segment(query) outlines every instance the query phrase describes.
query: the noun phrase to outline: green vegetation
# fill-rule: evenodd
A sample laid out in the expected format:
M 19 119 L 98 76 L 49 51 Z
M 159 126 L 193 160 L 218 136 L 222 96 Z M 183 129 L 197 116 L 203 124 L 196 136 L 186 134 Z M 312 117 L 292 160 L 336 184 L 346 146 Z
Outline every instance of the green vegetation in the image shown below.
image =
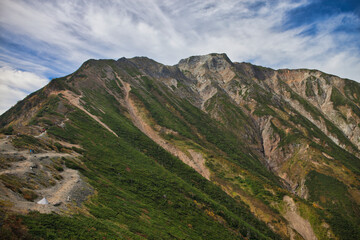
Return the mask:
M 51 79 L 53 80 L 50 82 L 50 86 L 53 88 L 62 91 L 60 90 L 64 90 L 68 89 L 68 85 L 66 83 L 66 78 L 64 77 L 60 78 Z
M 324 91 L 321 86 L 320 83 L 319 79 L 317 79 L 316 84 L 317 82 L 318 94 L 320 96 L 322 96 L 324 92 Z
M 4 186 L 12 190 L 13 192 L 21 194 L 26 200 L 31 201 L 32 201 L 38 197 L 38 195 L 33 191 L 34 187 L 32 184 L 28 183 L 24 180 L 14 175 L 10 174 L 1 174 L 0 177 L 1 182 L 5 185 Z
M 70 169 L 85 171 L 84 168 L 81 167 L 78 162 L 75 161 L 71 159 L 65 158 L 63 156 L 62 160 L 65 162 L 65 166 L 68 168 L 72 168 Z
M 306 89 L 305 93 L 307 97 L 312 97 L 316 96 L 314 91 L 313 88 L 313 82 L 317 79 L 313 76 L 311 76 L 307 78 L 306 81 Z
M 345 94 L 348 98 L 352 100 L 359 106 L 360 104 L 360 86 L 358 82 L 352 80 L 346 79 L 346 83 L 344 87 Z
M 245 178 L 244 183 L 249 187 L 253 194 L 255 196 L 259 198 L 264 200 L 265 203 L 266 201 L 266 197 L 271 197 L 273 196 L 269 191 L 265 190 L 264 186 L 263 185 L 260 181 L 255 181 L 249 178 Z M 266 203 L 269 204 L 269 202 Z
M 314 106 L 309 103 L 303 98 L 299 95 L 293 91 L 291 89 L 291 98 L 297 101 L 303 106 L 306 111 L 310 113 L 312 117 L 316 120 L 320 120 L 320 117 L 322 117 L 322 115 L 319 111 L 319 110 L 314 107 Z
M 61 151 L 61 150 L 63 147 L 60 143 L 56 142 L 55 141 L 54 146 L 59 150 L 57 151 Z
M 38 111 L 27 127 L 31 130 L 38 127 L 47 128 L 47 134 L 56 140 L 46 143 L 42 139 L 24 135 L 13 138 L 13 146 L 38 150 L 49 149 L 66 152 L 74 151 L 82 155 L 75 158 L 53 158 L 45 167 L 55 179 L 62 180 L 61 172 L 69 168 L 78 170 L 96 191 L 82 208 L 70 209 L 67 215 L 31 213 L 17 218 L 5 218 L 1 230 L 4 236 L 17 234 L 21 237 L 47 239 L 278 239 L 278 235 L 251 213 L 249 208 L 241 199 L 257 201 L 250 204 L 263 220 L 269 215 L 279 220 L 283 196 L 289 193 L 277 177 L 265 167 L 263 125 L 269 120 L 274 133 L 280 136 L 280 141 L 275 140 L 275 145 L 282 154 L 289 156 L 288 161 L 279 167 L 288 167 L 296 172 L 293 176 L 307 176 L 306 182 L 309 192 L 309 201 L 301 200 L 298 205 L 302 216 L 310 221 L 319 239 L 326 239 L 327 231 L 322 222 L 327 222 L 336 236 L 342 239 L 360 238 L 359 229 L 359 207 L 352 199 L 345 184 L 335 178 L 336 171 L 329 173 L 334 165 L 344 166 L 352 172 L 347 173 L 352 176 L 360 173 L 360 160 L 354 155 L 338 146 L 315 125 L 299 113 L 269 86 L 269 77 L 274 75 L 273 70 L 248 64 L 246 69 L 234 64 L 232 70 L 239 71 L 226 89 L 222 89 L 210 73 L 206 75 L 219 91 L 204 104 L 206 112 L 199 109 L 201 102 L 196 93 L 191 98 L 193 79 L 191 72 L 187 72 L 185 77 L 180 71 L 160 71 L 166 77 L 180 77 L 176 91 L 172 91 L 161 81 L 155 78 L 160 72 L 152 72 L 157 63 L 142 58 L 101 61 L 89 60 L 79 70 L 65 78 L 53 80 L 50 85 L 27 98 L 28 102 L 21 102 L 0 118 L 1 126 L 15 126 L 16 114 L 31 109 Z M 213 182 L 206 180 L 193 169 L 166 151 L 135 127 L 124 104 L 124 88 L 117 76 L 131 85 L 130 97 L 151 126 L 162 127 L 160 134 L 164 139 L 180 148 L 190 148 L 203 154 Z M 321 111 L 297 94 L 285 82 L 279 81 L 281 90 L 304 108 L 316 120 L 324 122 L 327 128 L 349 151 L 357 149 L 336 125 L 322 115 Z M 63 96 L 49 96 L 45 94 L 49 89 L 60 90 L 76 88 L 75 92 L 82 95 L 81 102 L 84 108 L 113 130 L 117 137 L 81 110 L 69 105 Z M 32 202 L 37 196 L 33 186 L 26 183 L 23 178 L 1 173 L 0 179 L 6 186 Z M 331 96 L 335 107 L 345 105 L 355 109 L 356 105 L 351 101 L 359 96 L 357 88 L 353 91 L 345 88 L 345 96 L 335 88 Z M 324 94 L 318 78 L 310 77 L 306 80 L 306 97 Z M 329 168 L 324 168 L 321 173 L 314 171 L 318 167 L 311 162 L 322 162 L 322 153 L 329 156 L 327 161 Z M 53 186 L 43 171 L 33 177 L 42 186 Z M 235 94 L 241 88 L 240 107 L 225 91 Z M 0 166 L 5 169 L 10 166 L 10 161 L 1 159 Z M 305 154 L 297 147 L 308 145 L 310 150 Z M 71 148 L 57 140 L 80 145 Z M 4 133 L 14 129 L 1 129 Z M 352 187 L 358 188 L 354 179 Z M 221 188 L 226 189 L 228 195 Z
M 19 113 L 24 112 L 26 112 L 33 108 L 33 107 L 38 105 L 47 99 L 47 97 L 44 91 L 44 89 L 41 89 L 29 95 L 24 99 L 20 101 L 14 106 L 0 116 L 0 128 L 4 127 L 12 121 L 15 120 Z
M 118 223 L 124 224 L 124 234 L 138 234 L 153 238 L 170 238 L 177 237 L 196 238 L 200 236 L 212 239 L 240 238 L 249 234 L 254 238 L 266 238 L 263 234 L 277 238 L 263 223 L 258 221 L 249 211 L 245 205 L 234 200 L 217 187 L 203 178 L 191 168 L 172 156 L 145 136 L 128 121 L 124 116 L 117 114 L 117 108 L 111 107 L 113 104 L 107 104 L 106 112 L 107 114 L 106 123 L 119 135 L 119 139 L 104 129 L 96 131 L 88 131 L 88 129 L 98 129 L 98 123 L 80 111 L 75 109 L 69 116 L 70 122 L 64 129 L 54 126 L 48 130 L 54 135 L 77 142 L 81 142 L 84 149 L 85 156 L 83 160 L 87 170 L 71 160 L 65 160 L 65 166 L 78 169 L 90 180 L 91 185 L 97 189 L 98 195 L 92 199 L 88 206 L 90 213 L 110 231 Z M 55 230 L 48 226 L 39 232 L 40 236 L 45 236 Z M 43 215 L 37 219 L 30 218 L 38 224 Z M 86 221 L 83 216 L 76 216 L 82 221 Z M 74 136 L 72 129 L 76 129 L 77 134 Z M 227 228 L 235 229 L 235 232 L 228 231 Z M 220 219 L 224 219 L 226 223 L 221 223 Z M 50 215 L 54 220 L 58 217 Z
M 260 117 L 263 116 L 273 116 L 277 114 L 267 105 L 262 105 L 258 104 L 257 108 L 255 109 L 254 114 Z
M 32 136 L 26 135 L 20 135 L 13 139 L 12 142 L 13 146 L 17 147 L 18 148 L 36 149 L 38 149 L 39 147 L 43 147 L 46 146 L 42 143 L 36 138 Z
M 46 114 L 58 116 L 62 116 L 63 115 L 57 112 L 59 111 L 56 111 L 57 105 L 58 107 L 58 103 L 60 100 L 61 99 L 57 96 L 51 96 L 53 97 L 49 97 L 49 99 L 41 109 L 37 112 L 37 116 L 35 117 L 41 117 L 45 115 Z
M 33 118 L 32 117 L 28 125 L 35 125 L 50 126 L 54 124 L 50 119 L 47 118 L 51 117 L 53 120 L 55 116 L 58 119 L 60 119 L 64 116 L 56 109 L 58 109 L 58 105 L 60 101 L 60 97 L 53 95 L 55 96 L 51 96 L 46 100 L 45 101 L 43 105 Z
M 298 208 L 299 206 L 300 215 L 309 221 L 314 231 L 314 232 L 319 240 L 325 240 L 329 239 L 327 227 L 326 229 L 323 224 L 325 220 L 324 217 L 324 211 L 316 205 L 315 206 L 317 207 L 315 207 L 306 201 L 298 199 L 297 204 Z
M 249 151 L 234 133 L 234 132 L 221 125 L 206 114 L 191 104 L 187 101 L 183 101 L 181 105 L 182 109 L 179 108 L 184 119 L 198 130 L 200 134 L 206 138 L 207 143 L 202 143 L 203 146 L 207 146 L 211 149 L 215 146 L 226 154 L 228 160 L 242 167 L 242 168 L 250 170 L 255 175 L 259 176 L 262 180 L 272 185 L 278 185 L 278 179 L 263 166 L 260 161 L 248 153 Z
M 86 240 L 91 239 L 110 239 L 129 238 L 140 239 L 140 236 L 131 233 L 125 229 L 119 228 L 115 224 L 103 223 L 102 219 L 91 218 L 79 215 L 76 215 L 72 217 L 66 217 L 53 214 L 49 215 L 33 212 L 26 216 L 22 217 L 23 222 L 29 229 L 28 234 L 37 237 L 33 239 L 82 239 Z
M 360 116 L 360 108 L 347 98 L 343 95 L 341 93 L 337 88 L 333 88 L 332 91 L 331 96 L 331 100 L 333 103 L 334 107 L 338 109 L 339 106 L 347 106 L 351 108 L 353 112 L 359 116 Z M 355 89 L 357 89 L 356 87 Z
M 306 111 L 310 113 L 312 117 L 316 120 L 320 120 L 321 117 L 325 122 L 328 131 L 335 135 L 340 141 L 342 143 L 348 146 L 354 150 L 357 149 L 351 141 L 345 136 L 343 132 L 330 121 L 322 115 L 322 113 L 315 107 L 309 103 L 303 98 L 296 93 L 287 85 L 281 81 L 280 82 L 285 89 L 291 93 L 291 98 L 297 101 L 303 106 Z M 302 116 L 301 114 L 297 113 L 297 117 L 291 116 L 290 120 L 295 123 L 299 123 L 307 129 L 310 136 L 316 136 L 327 141 L 331 140 L 316 126 Z M 333 88 L 333 92 L 339 91 L 335 88 Z M 341 95 L 337 95 L 340 99 L 342 95 L 339 93 Z M 334 145 L 332 142 L 331 144 L 333 147 Z M 333 99 L 333 93 L 331 97 Z M 334 148 L 338 148 L 337 146 Z
M 77 128 L 76 128 L 70 124 L 66 124 L 65 128 L 68 132 L 69 133 L 65 134 L 62 128 L 57 126 L 53 126 L 48 129 L 47 132 L 49 135 L 53 135 L 58 137 L 60 139 L 68 142 L 74 144 L 76 143 L 74 139 L 76 139 L 77 132 Z
M 342 143 L 346 145 L 346 146 L 350 146 L 352 149 L 352 150 L 356 151 L 357 147 L 351 142 L 339 128 L 335 126 L 335 124 L 325 118 L 324 118 L 326 126 L 329 132 L 330 132 L 336 135 L 336 136 L 340 141 Z
M 307 133 L 305 137 L 310 141 L 310 146 L 314 148 L 324 152 L 335 159 L 339 161 L 356 174 L 360 174 L 360 162 L 358 158 L 348 152 L 337 145 L 314 124 L 297 112 L 296 115 L 290 117 L 290 121 L 296 124 L 300 124 L 306 129 Z M 314 137 L 321 140 L 320 144 L 313 142 Z
M 120 86 L 121 88 L 121 84 L 118 79 L 116 79 L 116 78 L 112 80 L 108 79 L 105 82 L 106 86 L 110 89 L 111 89 L 112 92 L 118 94 L 119 97 L 123 97 L 124 96 L 122 90 L 118 87 Z
M 328 213 L 325 217 L 326 221 L 329 222 L 332 227 L 334 232 L 343 239 L 360 239 L 360 230 L 358 227 L 360 223 L 358 216 L 359 216 L 360 212 L 359 206 L 351 200 L 346 185 L 334 178 L 314 171 L 311 171 L 308 175 L 306 184 L 309 190 L 310 199 L 309 200 L 317 203 L 321 206 L 325 207 Z
M 280 142 L 278 145 L 278 147 L 283 147 L 295 142 L 299 139 L 304 138 L 303 134 L 298 130 L 297 129 L 293 129 L 293 131 L 288 133 L 285 133 L 285 131 L 283 129 L 276 127 L 274 123 L 272 121 L 271 124 L 273 131 L 279 135 L 280 137 Z
M 232 129 L 236 129 L 236 132 L 242 132 L 244 124 L 250 124 L 250 120 L 248 116 L 244 113 L 240 107 L 235 105 L 235 104 L 227 95 L 218 93 L 213 96 L 212 98 L 207 101 L 205 106 L 208 113 L 213 114 L 218 114 L 222 119 L 223 124 L 225 128 Z
M 0 132 L 6 135 L 12 135 L 14 132 L 14 130 L 12 126 L 9 126 L 9 127 L 1 129 Z
M 145 107 L 150 113 L 152 118 L 155 119 L 158 124 L 165 127 L 173 130 L 188 138 L 192 138 L 195 136 L 189 126 L 181 119 L 175 116 L 172 109 L 170 109 L 170 105 L 164 105 L 164 95 L 157 94 L 161 100 L 162 98 L 163 104 L 155 98 L 150 96 L 143 95 L 137 90 L 134 89 L 130 92 L 133 94 L 143 103 Z

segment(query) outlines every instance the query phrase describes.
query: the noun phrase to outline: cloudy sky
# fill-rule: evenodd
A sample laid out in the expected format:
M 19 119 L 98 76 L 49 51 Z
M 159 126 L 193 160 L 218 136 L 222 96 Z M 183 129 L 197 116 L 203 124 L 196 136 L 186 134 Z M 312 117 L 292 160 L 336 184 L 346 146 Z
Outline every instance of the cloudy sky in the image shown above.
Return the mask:
M 308 68 L 319 69 L 325 72 L 360 81 L 360 0 L 185 0 L 172 1 L 150 0 L 88 0 L 84 1 L 54 0 L 50 1 L 40 0 L 0 0 L 0 114 L 30 93 L 44 86 L 51 78 L 63 76 L 73 72 L 86 60 L 92 58 L 108 58 L 117 59 L 121 57 L 147 56 L 159 62 L 170 65 L 176 64 L 180 59 L 191 56 L 217 52 L 226 52 L 232 61 L 240 62 L 244 61 L 259 65 L 275 68 Z

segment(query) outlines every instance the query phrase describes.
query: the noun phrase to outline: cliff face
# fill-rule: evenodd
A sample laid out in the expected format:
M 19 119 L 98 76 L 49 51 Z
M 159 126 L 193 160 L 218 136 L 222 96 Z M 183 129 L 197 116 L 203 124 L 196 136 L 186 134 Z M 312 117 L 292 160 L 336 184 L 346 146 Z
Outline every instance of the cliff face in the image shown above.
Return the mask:
M 96 166 L 109 154 L 119 154 L 114 148 L 100 149 L 95 154 L 91 148 L 100 139 L 87 139 L 85 131 L 98 131 L 105 136 L 110 135 L 120 148 L 133 147 L 133 154 L 117 157 L 111 165 L 121 164 L 139 152 L 181 179 L 219 204 L 219 209 L 193 196 L 189 199 L 195 202 L 195 208 L 200 209 L 211 219 L 240 238 L 246 235 L 275 238 L 274 232 L 282 238 L 327 239 L 332 238 L 349 239 L 358 236 L 360 188 L 360 162 L 359 158 L 360 136 L 360 85 L 353 81 L 326 74 L 316 70 L 275 70 L 245 63 L 234 63 L 224 54 L 211 54 L 184 59 L 174 66 L 166 66 L 144 57 L 114 60 L 88 60 L 74 73 L 63 78 L 52 80 L 49 85 L 28 97 L 0 117 L 0 124 L 6 130 L 10 126 L 18 133 L 37 136 L 44 134 L 40 140 L 50 148 L 56 142 L 68 147 L 54 149 L 75 156 L 82 165 L 83 174 L 95 189 L 101 190 L 93 181 L 97 177 L 103 178 L 106 166 Z M 217 198 L 219 194 L 183 174 L 179 160 L 192 168 L 212 185 L 218 185 L 227 197 Z M 238 221 L 253 225 L 251 229 L 239 223 L 232 225 L 230 215 Z M 188 230 L 179 231 L 185 234 L 193 233 L 193 221 Z M 87 122 L 99 128 L 86 130 Z M 128 163 L 130 169 L 137 168 L 136 163 Z M 128 176 L 125 182 L 131 185 L 132 177 Z M 142 232 L 153 235 L 145 226 Z M 172 155 L 175 159 L 171 164 L 167 158 Z M 123 223 L 119 220 L 113 220 L 114 224 Z M 134 232 L 128 226 L 129 234 Z M 162 158 L 165 153 L 171 155 Z M 147 202 L 141 198 L 140 202 Z
M 181 60 L 178 66 L 188 78 L 196 80 L 191 87 L 194 91 L 194 95 L 198 94 L 201 100 L 200 108 L 216 119 L 223 122 L 228 126 L 239 120 L 235 117 L 229 117 L 223 110 L 228 106 L 219 100 L 226 99 L 237 107 L 243 114 L 242 118 L 247 118 L 246 124 L 241 123 L 233 129 L 249 146 L 253 146 L 254 153 L 259 155 L 269 168 L 290 185 L 293 191 L 301 191 L 297 194 L 305 198 L 307 192 L 304 187 L 297 189 L 305 179 L 307 169 L 316 168 L 324 162 L 320 159 L 332 158 L 325 152 L 321 152 L 321 158 L 315 157 L 313 152 L 320 149 L 312 147 L 316 144 L 327 147 L 327 140 L 357 157 L 359 153 L 359 102 L 357 96 L 359 85 L 355 82 L 328 75 L 316 70 L 274 70 L 243 63 L 233 63 L 223 54 L 214 54 Z M 306 170 L 298 166 L 291 170 L 288 165 L 292 160 L 292 164 L 297 164 L 298 160 L 307 163 Z M 300 174 L 291 174 L 292 170 Z M 298 156 L 302 159 L 293 159 Z

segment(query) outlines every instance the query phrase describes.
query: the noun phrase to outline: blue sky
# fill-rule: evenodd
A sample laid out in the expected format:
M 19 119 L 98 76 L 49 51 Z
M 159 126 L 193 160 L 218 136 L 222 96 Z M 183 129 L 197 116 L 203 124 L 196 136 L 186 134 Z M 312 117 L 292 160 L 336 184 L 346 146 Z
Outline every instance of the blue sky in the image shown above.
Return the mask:
M 226 52 L 232 61 L 240 62 L 244 61 L 259 65 L 275 68 L 307 68 L 318 69 L 338 76 L 360 81 L 360 0 L 354 0 L 270 0 L 266 1 L 256 0 L 213 0 L 203 1 L 187 0 L 171 1 L 149 0 L 105 0 L 101 1 L 91 0 L 84 1 L 0 0 L 0 114 L 30 93 L 44 86 L 51 78 L 63 76 L 73 72 L 86 60 L 92 58 L 108 58 L 117 59 L 121 57 L 147 56 L 161 63 L 172 65 L 177 63 L 181 58 L 215 52 Z

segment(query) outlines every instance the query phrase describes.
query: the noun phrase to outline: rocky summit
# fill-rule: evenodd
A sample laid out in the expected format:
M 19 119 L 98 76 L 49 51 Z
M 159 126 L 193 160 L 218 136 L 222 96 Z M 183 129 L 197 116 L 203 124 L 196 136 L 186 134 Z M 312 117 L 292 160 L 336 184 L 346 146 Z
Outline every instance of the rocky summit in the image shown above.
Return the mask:
M 31 94 L 0 116 L 1 135 L 0 140 L 0 202 L 1 236 L 10 239 L 306 239 L 360 239 L 360 84 L 354 81 L 327 74 L 317 70 L 301 69 L 294 70 L 286 69 L 275 70 L 246 63 L 232 62 L 225 53 L 189 57 L 170 67 L 145 57 L 114 60 L 88 60 L 75 72 L 65 77 L 54 79 L 45 87 Z

